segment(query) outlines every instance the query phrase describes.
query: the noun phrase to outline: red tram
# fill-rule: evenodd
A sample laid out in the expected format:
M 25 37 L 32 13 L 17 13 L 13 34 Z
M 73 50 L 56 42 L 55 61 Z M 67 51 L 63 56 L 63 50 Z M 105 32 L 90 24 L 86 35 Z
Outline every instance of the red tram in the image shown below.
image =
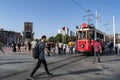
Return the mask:
M 105 34 L 102 32 L 96 29 L 93 25 L 89 25 L 85 23 L 84 23 L 79 27 L 81 28 L 76 27 L 76 39 L 77 37 L 76 44 L 76 51 L 78 52 L 93 53 L 94 49 L 93 48 L 95 40 L 96 39 L 98 38 L 102 40 L 105 40 Z

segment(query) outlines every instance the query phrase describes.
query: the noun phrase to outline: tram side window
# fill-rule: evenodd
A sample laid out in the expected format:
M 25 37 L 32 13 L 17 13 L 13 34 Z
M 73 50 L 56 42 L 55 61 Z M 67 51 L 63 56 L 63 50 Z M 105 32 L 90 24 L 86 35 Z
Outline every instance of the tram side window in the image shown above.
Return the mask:
M 105 38 L 104 37 L 102 34 L 98 33 L 97 34 L 97 38 L 101 39 Z
M 90 31 L 89 34 L 91 40 L 94 40 L 95 36 L 94 32 L 95 33 L 94 31 Z
M 103 39 L 104 39 L 104 36 L 101 34 L 100 38 Z
M 102 35 L 102 39 L 104 39 L 104 35 Z
M 99 38 L 99 33 L 97 33 L 96 37 Z

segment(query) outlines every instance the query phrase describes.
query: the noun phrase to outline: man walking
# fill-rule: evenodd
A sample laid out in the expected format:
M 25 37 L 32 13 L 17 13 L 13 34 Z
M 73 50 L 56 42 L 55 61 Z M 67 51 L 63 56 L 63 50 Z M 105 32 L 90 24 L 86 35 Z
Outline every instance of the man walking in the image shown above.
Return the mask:
M 37 43 L 37 40 L 34 39 L 31 43 L 32 52 L 33 50 L 34 52 L 34 49 Z
M 102 53 L 102 50 L 101 45 L 99 41 L 99 39 L 96 39 L 95 43 L 94 44 L 94 59 L 93 63 L 95 63 L 97 55 L 98 57 L 98 62 L 100 63 L 101 62 L 100 59 L 100 53 Z
M 46 43 L 45 45 L 46 40 L 46 36 L 44 35 L 43 35 L 40 42 L 39 43 L 39 56 L 38 61 L 35 67 L 28 78 L 32 80 L 34 80 L 34 77 L 33 76 L 40 66 L 42 62 L 42 64 L 43 64 L 46 72 L 48 76 L 53 74 L 51 73 L 50 73 L 47 67 L 47 63 L 45 57 L 45 51 L 44 51 L 45 49 L 48 53 L 48 49 L 46 47 Z
M 0 43 L 0 50 L 4 53 L 5 53 L 2 48 L 3 46 L 1 42 Z

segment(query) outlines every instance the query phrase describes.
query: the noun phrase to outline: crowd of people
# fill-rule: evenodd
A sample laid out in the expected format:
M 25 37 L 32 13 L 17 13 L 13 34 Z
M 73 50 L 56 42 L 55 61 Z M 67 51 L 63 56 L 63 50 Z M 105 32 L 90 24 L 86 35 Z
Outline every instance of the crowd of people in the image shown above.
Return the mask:
M 111 41 L 107 41 L 105 42 L 101 39 L 96 39 L 94 45 L 94 59 L 93 63 L 95 63 L 96 59 L 97 56 L 98 58 L 98 62 L 100 63 L 101 62 L 100 59 L 100 55 L 104 53 L 107 53 L 109 55 L 113 54 L 115 54 L 113 53 L 118 54 L 118 49 L 117 42 L 114 48 L 114 43 Z M 114 53 L 114 51 L 115 51 L 115 52 Z
M 47 42 L 46 44 L 47 46 L 45 47 L 47 47 L 50 52 L 51 50 L 51 54 L 49 51 L 47 54 L 49 56 L 52 54 L 58 54 L 56 53 L 60 54 L 64 54 L 68 53 L 73 54 L 75 49 L 75 43 L 70 40 L 67 44 L 60 42 L 54 43 L 56 42 Z M 29 42 L 27 44 L 23 43 L 20 42 L 16 44 L 13 40 L 12 47 L 12 51 L 15 52 L 32 52 L 32 48 L 34 47 L 35 43 L 33 43 L 33 41 L 38 41 L 34 39 L 32 42 Z M 114 47 L 113 42 L 108 41 L 104 42 L 103 40 L 100 40 L 101 48 L 102 48 L 102 52 L 109 51 L 107 52 L 112 51 L 113 47 Z M 3 45 L 4 44 L 0 43 L 0 50 L 4 53 L 5 53 L 3 49 L 2 50 Z M 117 49 L 116 46 L 115 48 Z
M 67 44 L 60 42 L 56 43 L 54 42 L 47 42 L 46 44 L 46 48 L 50 51 L 45 53 L 47 53 L 47 56 L 59 54 L 64 54 L 68 53 L 73 54 L 74 52 L 74 48 L 75 46 L 73 42 L 71 41 Z M 33 47 L 34 49 L 34 46 L 37 42 L 38 41 L 34 39 L 31 43 L 31 44 Z

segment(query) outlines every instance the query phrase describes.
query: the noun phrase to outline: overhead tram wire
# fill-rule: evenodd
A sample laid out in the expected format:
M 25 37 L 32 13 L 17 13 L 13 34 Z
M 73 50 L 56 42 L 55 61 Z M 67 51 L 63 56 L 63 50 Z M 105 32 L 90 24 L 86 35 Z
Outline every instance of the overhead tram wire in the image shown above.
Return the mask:
M 85 18 L 83 17 L 87 17 L 88 24 L 91 24 L 89 23 L 93 20 L 89 17 L 94 15 L 95 14 L 90 14 L 91 9 L 90 11 L 88 8 L 88 10 L 84 8 L 74 0 L 71 1 L 75 4 L 80 8 L 88 14 L 82 17 Z
M 81 6 L 81 5 L 76 2 L 77 1 L 72 0 L 73 3 L 75 4 L 84 11 L 87 12 L 89 10 L 87 10 Z

